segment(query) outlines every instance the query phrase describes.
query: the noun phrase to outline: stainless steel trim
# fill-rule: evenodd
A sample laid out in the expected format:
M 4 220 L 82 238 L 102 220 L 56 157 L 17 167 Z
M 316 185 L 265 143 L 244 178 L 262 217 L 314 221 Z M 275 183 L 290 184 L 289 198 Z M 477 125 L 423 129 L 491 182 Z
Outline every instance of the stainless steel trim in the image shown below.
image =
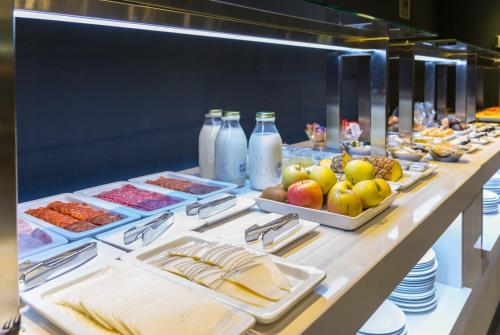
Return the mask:
M 476 94 L 477 80 L 477 53 L 469 53 L 467 57 L 466 88 L 466 121 L 471 121 L 475 119 L 476 108 L 477 100 Z
M 424 102 L 431 104 L 435 110 L 436 82 L 436 64 L 432 62 L 425 62 L 424 85 Z
M 370 64 L 371 88 L 371 115 L 370 136 L 371 152 L 375 154 L 385 155 L 387 128 L 387 95 L 388 77 L 387 54 L 386 49 L 387 45 L 382 45 L 379 50 L 374 51 L 371 57 Z
M 462 120 L 466 120 L 467 116 L 467 63 L 461 63 L 456 65 L 456 79 L 455 102 L 455 115 Z
M 437 120 L 439 121 L 446 116 L 447 102 L 447 87 L 448 77 L 447 73 L 448 69 L 448 65 L 444 64 L 436 64 L 436 104 Z
M 347 24 L 343 25 L 338 20 L 331 23 L 323 21 L 302 18 L 221 2 L 205 0 L 189 1 L 177 0 L 121 1 L 89 0 L 15 0 L 15 10 L 30 11 L 127 22 L 140 23 L 169 27 L 185 28 L 278 39 L 284 40 L 340 46 L 352 48 L 363 48 L 365 44 L 365 39 L 385 39 L 384 28 L 381 23 L 368 29 L 355 28 Z
M 15 123 L 14 49 L 13 10 L 13 0 L 0 1 L 0 163 L 0 270 L 0 324 L 3 325 L 18 315 L 19 311 L 17 253 L 16 218 L 17 187 L 16 180 Z

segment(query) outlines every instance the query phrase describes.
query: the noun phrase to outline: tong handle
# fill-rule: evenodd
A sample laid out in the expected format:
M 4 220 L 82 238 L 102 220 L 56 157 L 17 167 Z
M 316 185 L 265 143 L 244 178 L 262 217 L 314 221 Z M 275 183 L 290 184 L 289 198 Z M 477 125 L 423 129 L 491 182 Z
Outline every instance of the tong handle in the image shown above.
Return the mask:
M 84 263 L 89 260 L 97 256 L 97 242 L 90 242 L 72 250 L 67 251 L 61 254 L 38 263 L 21 274 L 20 280 L 24 286 L 25 289 L 30 289 L 40 285 L 46 282 L 52 274 L 58 270 L 67 268 L 69 270 Z
M 146 232 L 151 229 L 155 229 L 162 225 L 166 222 L 173 217 L 174 213 L 170 212 L 166 212 L 157 218 L 143 225 L 139 226 L 135 226 L 131 228 L 124 232 L 123 238 L 124 244 L 128 245 L 134 242 Z
M 300 216 L 296 213 L 290 213 L 275 219 L 268 223 L 263 225 L 259 225 L 255 224 L 245 230 L 245 238 L 246 242 L 250 242 L 254 241 L 258 239 L 260 235 L 270 230 L 277 229 L 282 226 L 293 220 L 298 220 Z

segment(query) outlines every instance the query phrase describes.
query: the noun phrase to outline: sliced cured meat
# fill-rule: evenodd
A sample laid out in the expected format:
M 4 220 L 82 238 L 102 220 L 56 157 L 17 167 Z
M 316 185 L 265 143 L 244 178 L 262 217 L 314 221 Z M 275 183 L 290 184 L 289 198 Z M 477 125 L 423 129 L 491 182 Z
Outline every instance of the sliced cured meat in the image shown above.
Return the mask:
M 27 210 L 25 213 L 55 225 L 63 228 L 68 225 L 69 225 L 79 221 L 68 215 L 63 214 L 51 209 L 42 207 L 41 208 L 31 209 Z
M 97 216 L 93 217 L 87 221 L 91 223 L 98 226 L 102 226 L 113 222 L 121 220 L 122 218 L 120 215 L 108 213 L 104 213 L 104 214 Z
M 146 183 L 166 188 L 183 192 L 197 195 L 201 195 L 209 193 L 220 189 L 220 187 L 214 186 L 210 186 L 192 182 L 191 181 L 172 178 L 168 178 L 161 176 L 154 180 L 147 180 Z
M 126 206 L 143 210 L 150 211 L 165 207 L 179 202 L 180 200 L 154 192 L 143 190 L 129 184 L 122 187 L 108 191 L 106 191 L 96 195 L 97 198 L 119 204 Z
M 64 229 L 74 232 L 81 232 L 93 229 L 99 227 L 89 222 L 81 221 L 79 221 L 64 227 Z
M 105 214 L 105 212 L 101 210 L 97 210 L 93 209 L 89 206 L 87 204 L 74 202 L 69 202 L 55 201 L 48 204 L 47 207 L 49 208 L 70 216 L 80 221 L 87 221 L 91 219 Z

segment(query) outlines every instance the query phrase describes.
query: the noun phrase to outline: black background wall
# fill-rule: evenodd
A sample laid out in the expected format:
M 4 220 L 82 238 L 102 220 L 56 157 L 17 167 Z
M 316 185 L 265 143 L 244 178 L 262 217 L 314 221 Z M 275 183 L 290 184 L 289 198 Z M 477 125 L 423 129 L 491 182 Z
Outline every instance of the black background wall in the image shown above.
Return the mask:
M 75 190 L 164 170 L 187 168 L 197 165 L 197 136 L 203 122 L 203 115 L 210 107 L 241 111 L 244 130 L 249 138 L 254 126 L 255 111 L 270 110 L 277 113 L 277 126 L 284 140 L 290 142 L 305 140 L 305 123 L 315 121 L 325 124 L 325 51 L 321 50 L 141 31 L 22 19 L 16 22 L 16 100 L 18 136 L 19 201 Z

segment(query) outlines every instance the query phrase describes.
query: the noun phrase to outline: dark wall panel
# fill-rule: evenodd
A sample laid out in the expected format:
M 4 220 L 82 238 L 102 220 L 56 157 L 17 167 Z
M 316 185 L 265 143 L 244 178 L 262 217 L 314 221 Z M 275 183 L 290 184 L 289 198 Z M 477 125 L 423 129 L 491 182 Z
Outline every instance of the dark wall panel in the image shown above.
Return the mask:
M 255 111 L 270 110 L 277 112 L 277 125 L 285 142 L 305 140 L 304 128 L 306 123 L 316 121 L 325 124 L 325 67 L 326 51 L 320 50 L 124 29 L 18 19 L 16 23 L 16 63 L 19 193 L 20 201 L 101 184 L 163 170 L 186 168 L 197 165 L 197 138 L 205 110 L 216 107 L 242 111 L 242 123 L 248 138 L 253 128 Z

